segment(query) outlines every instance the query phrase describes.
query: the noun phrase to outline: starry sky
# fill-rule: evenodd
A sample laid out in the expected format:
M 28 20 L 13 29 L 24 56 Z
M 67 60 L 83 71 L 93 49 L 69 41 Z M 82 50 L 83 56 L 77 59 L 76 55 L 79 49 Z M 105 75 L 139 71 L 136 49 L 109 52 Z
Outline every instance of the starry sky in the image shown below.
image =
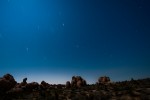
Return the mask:
M 87 83 L 95 83 L 100 76 L 109 76 L 112 81 L 117 81 L 128 80 L 132 78 L 138 79 L 139 78 L 145 78 L 150 76 L 150 0 L 0 0 L 0 77 L 7 73 L 12 74 L 18 82 L 21 82 L 24 77 L 28 77 L 28 82 L 36 81 L 37 82 L 45 81 L 53 84 L 64 83 L 69 80 L 71 80 L 72 75 L 79 75 L 86 79 Z

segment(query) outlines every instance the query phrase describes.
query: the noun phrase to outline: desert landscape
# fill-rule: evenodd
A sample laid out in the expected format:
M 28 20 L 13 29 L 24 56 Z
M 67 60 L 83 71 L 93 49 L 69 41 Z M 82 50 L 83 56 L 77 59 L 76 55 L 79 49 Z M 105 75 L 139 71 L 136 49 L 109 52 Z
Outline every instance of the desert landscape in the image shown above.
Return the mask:
M 0 100 L 150 100 L 150 0 L 0 0 Z
M 84 79 L 80 76 L 73 76 L 71 80 L 72 81 L 67 81 L 65 85 L 64 84 L 60 84 L 54 85 L 56 84 L 50 84 L 44 81 L 43 80 L 40 84 L 36 82 L 27 83 L 27 78 L 24 78 L 22 82 L 21 83 L 17 83 L 12 75 L 8 74 L 6 74 L 0 78 L 0 100 L 150 100 L 150 78 L 149 78 L 134 80 L 132 77 L 130 81 L 112 82 L 109 77 L 105 76 L 99 77 L 98 81 L 94 84 L 87 84 L 86 80 Z

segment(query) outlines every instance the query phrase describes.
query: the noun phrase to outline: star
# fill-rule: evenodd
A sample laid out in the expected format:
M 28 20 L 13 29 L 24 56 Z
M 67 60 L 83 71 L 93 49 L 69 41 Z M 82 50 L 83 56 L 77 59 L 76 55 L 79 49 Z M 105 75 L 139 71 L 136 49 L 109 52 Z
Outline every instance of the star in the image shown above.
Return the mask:
M 26 49 L 27 53 L 29 50 L 28 46 Z
M 62 24 L 63 28 L 65 24 L 63 22 Z

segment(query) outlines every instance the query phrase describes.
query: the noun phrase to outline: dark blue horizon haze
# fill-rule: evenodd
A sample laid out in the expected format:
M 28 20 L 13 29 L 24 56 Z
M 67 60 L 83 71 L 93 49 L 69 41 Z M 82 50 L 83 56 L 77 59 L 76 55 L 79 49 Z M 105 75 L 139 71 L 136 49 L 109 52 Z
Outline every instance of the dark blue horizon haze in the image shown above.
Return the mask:
M 112 81 L 117 81 L 128 80 L 132 78 L 137 79 L 150 77 L 150 0 L 0 0 L 0 76 L 2 77 L 5 73 L 11 73 L 19 83 L 24 77 L 28 77 L 28 83 L 33 81 L 40 82 L 43 80 L 50 83 L 64 83 L 69 80 L 71 80 L 72 75 L 79 75 L 86 79 L 88 83 L 95 83 L 99 77 L 105 75 L 110 77 Z

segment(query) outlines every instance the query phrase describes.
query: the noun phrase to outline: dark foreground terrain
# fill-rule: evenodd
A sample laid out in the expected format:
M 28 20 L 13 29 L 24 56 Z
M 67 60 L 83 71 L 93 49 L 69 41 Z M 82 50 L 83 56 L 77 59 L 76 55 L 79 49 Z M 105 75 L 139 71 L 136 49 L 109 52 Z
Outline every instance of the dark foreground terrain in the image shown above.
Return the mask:
M 17 83 L 11 74 L 7 74 L 0 78 L 0 100 L 150 100 L 150 78 L 136 80 L 132 79 L 129 81 L 115 82 L 111 82 L 109 78 L 110 77 L 103 76 L 105 77 L 100 77 L 96 83 L 91 85 L 87 84 L 85 80 L 82 77 L 78 76 L 73 76 L 71 81 L 67 81 L 65 85 L 60 85 L 62 84 L 55 85 L 49 84 L 44 81 L 43 80 L 40 84 L 36 82 L 28 83 L 27 82 L 27 78 L 24 78 L 22 82 L 21 83 Z

